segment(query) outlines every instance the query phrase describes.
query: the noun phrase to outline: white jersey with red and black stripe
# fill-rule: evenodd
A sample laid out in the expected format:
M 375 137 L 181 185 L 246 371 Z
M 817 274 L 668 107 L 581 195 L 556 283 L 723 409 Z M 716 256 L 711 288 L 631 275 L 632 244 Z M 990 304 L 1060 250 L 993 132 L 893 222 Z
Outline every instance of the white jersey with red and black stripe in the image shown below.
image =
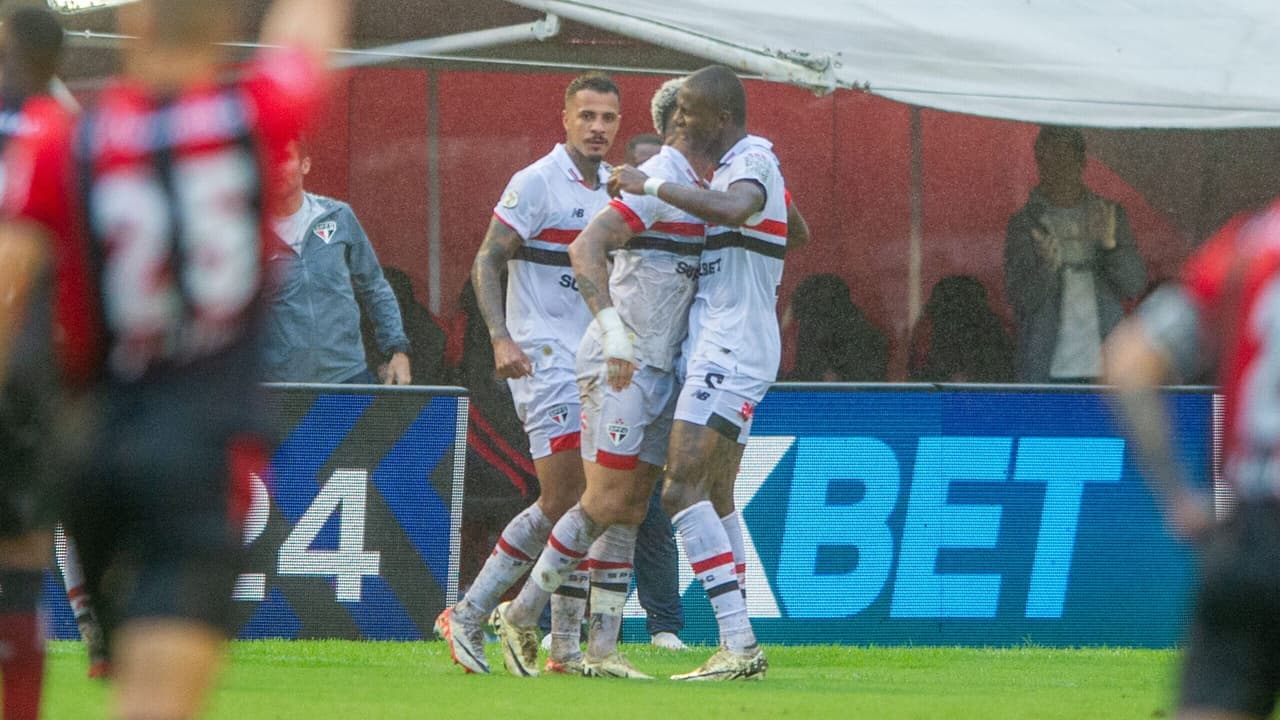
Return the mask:
M 691 362 L 702 358 L 736 370 L 736 374 L 765 382 L 775 381 L 782 351 L 776 309 L 777 293 L 782 277 L 787 238 L 786 192 L 784 179 L 770 141 L 749 134 L 733 146 L 722 158 L 709 186 L 712 190 L 727 191 L 734 183 L 753 182 L 765 192 L 765 206 L 742 227 L 709 226 L 700 266 L 698 289 L 690 313 L 689 349 Z
M 602 163 L 599 169 L 596 188 L 590 187 L 574 164 L 563 144 L 558 144 L 550 153 L 514 175 L 493 212 L 495 217 L 518 234 L 524 242 L 508 265 L 509 272 L 506 303 L 507 330 L 523 351 L 536 361 L 535 355 L 558 355 L 566 359 L 568 368 L 572 369 L 574 355 L 592 316 L 578 292 L 568 254 L 568 247 L 590 220 L 609 200 L 606 189 L 610 168 Z
M 625 194 L 611 203 L 612 208 L 621 214 L 635 234 L 624 247 L 614 253 L 609 285 L 610 295 L 624 324 L 635 336 L 634 345 L 637 362 L 664 371 L 669 371 L 688 330 L 688 310 L 696 289 L 706 228 L 703 221 L 652 196 Z M 668 145 L 640 167 L 648 176 L 683 185 L 700 185 L 700 180 L 682 153 Z M 598 325 L 593 323 L 587 333 L 599 335 Z

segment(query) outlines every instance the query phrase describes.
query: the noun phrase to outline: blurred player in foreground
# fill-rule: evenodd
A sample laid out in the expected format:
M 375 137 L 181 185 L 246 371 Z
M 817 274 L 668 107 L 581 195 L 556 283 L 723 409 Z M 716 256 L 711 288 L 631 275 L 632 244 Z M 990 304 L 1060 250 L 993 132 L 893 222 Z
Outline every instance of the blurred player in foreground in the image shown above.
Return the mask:
M 3 717 L 7 720 L 26 720 L 38 717 L 44 666 L 44 641 L 38 607 L 44 569 L 50 556 L 52 511 L 48 499 L 51 422 L 56 405 L 56 375 L 52 369 L 51 297 L 48 273 L 35 270 L 42 254 L 36 248 L 0 248 L 0 288 L 13 288 L 23 295 L 0 298 L 7 310 L 5 323 L 0 328 L 0 345 L 16 350 L 3 356 L 0 389 L 0 674 L 3 678 Z M 56 70 L 64 37 L 56 18 L 46 9 L 20 7 L 4 16 L 0 86 L 0 149 L 22 134 L 27 111 L 52 103 L 46 91 Z
M 508 523 L 486 563 L 462 599 L 437 617 L 436 630 L 449 644 L 453 660 L 469 672 L 488 673 L 490 669 L 484 653 L 483 626 L 504 592 L 525 573 L 548 541 L 553 524 L 578 501 L 585 483 L 580 452 L 580 409 L 573 357 L 592 316 L 576 290 L 567 246 L 608 201 L 606 186 L 610 169 L 602 160 L 614 141 L 620 121 L 620 91 L 609 77 L 591 72 L 572 81 L 565 92 L 562 120 L 567 139 L 550 153 L 513 176 L 496 207 L 473 266 L 472 277 L 477 299 L 492 340 L 497 375 L 508 380 L 518 416 L 524 424 L 541 489 L 539 499 Z M 552 603 L 552 645 L 547 670 L 575 675 L 581 671 L 580 631 L 589 580 L 584 568 L 570 577 Z M 500 278 L 504 270 L 509 273 L 505 301 Z M 528 666 L 524 671 L 535 676 L 538 669 Z
M 577 350 L 577 379 L 582 408 L 582 454 L 587 484 L 580 502 L 560 517 L 519 596 L 493 613 L 507 668 L 514 674 L 527 676 L 537 657 L 535 622 L 550 595 L 586 555 L 591 569 L 591 622 L 583 674 L 591 676 L 652 679 L 634 668 L 616 648 L 624 604 L 630 588 L 638 526 L 645 517 L 656 480 L 665 461 L 676 387 L 673 373 L 681 342 L 687 333 L 688 308 L 695 291 L 705 223 L 651 196 L 624 195 L 599 212 L 568 248 L 579 290 L 595 318 Z M 648 174 L 669 182 L 697 186 L 712 162 L 678 134 L 670 134 L 660 152 L 643 165 Z
M 1179 702 L 1179 718 L 1263 718 L 1271 714 L 1280 686 L 1280 513 L 1280 297 L 1280 204 L 1279 200 L 1263 211 L 1233 219 L 1202 247 L 1185 266 L 1179 282 L 1153 293 L 1136 315 L 1122 323 L 1106 344 L 1106 379 L 1117 386 L 1119 403 L 1132 437 L 1148 465 L 1147 479 L 1163 502 L 1172 531 L 1204 545 L 1203 573 L 1185 658 Z M 1157 386 L 1166 382 L 1190 382 L 1207 369 L 1216 369 L 1227 403 L 1222 472 L 1239 500 L 1230 517 L 1217 524 L 1206 485 L 1194 483 L 1173 453 L 1171 424 Z
M 54 318 L 66 337 L 58 354 L 64 381 L 77 398 L 63 420 L 81 431 L 67 443 L 84 454 L 62 489 L 62 518 L 81 551 L 89 591 L 100 603 L 116 681 L 114 718 L 188 718 L 198 713 L 220 660 L 230 617 L 230 595 L 240 550 L 238 524 L 247 504 L 247 475 L 265 459 L 257 385 L 265 225 L 262 190 L 271 167 L 320 102 L 326 50 L 343 42 L 350 3 L 340 0 L 276 0 L 263 23 L 263 43 L 274 46 L 248 65 L 243 81 L 221 83 L 221 48 L 214 43 L 229 37 L 234 19 L 228 5 L 200 0 L 146 0 L 118 9 L 121 31 L 139 39 L 124 47 L 124 74 L 77 123 L 55 112 L 31 117 L 32 131 L 15 141 L 7 155 L 4 206 L 10 221 L 0 235 L 0 250 L 51 259 L 55 287 Z M 12 298 L 40 269 L 8 286 Z

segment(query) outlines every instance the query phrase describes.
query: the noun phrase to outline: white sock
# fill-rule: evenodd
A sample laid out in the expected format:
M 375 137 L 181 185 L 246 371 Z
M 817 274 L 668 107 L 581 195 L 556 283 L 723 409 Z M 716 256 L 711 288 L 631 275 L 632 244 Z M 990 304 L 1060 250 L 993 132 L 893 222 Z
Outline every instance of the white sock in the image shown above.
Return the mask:
M 575 505 L 558 521 L 548 537 L 546 545 L 534 565 L 529 578 L 508 610 L 507 620 L 516 626 L 531 626 L 535 624 L 551 595 L 586 556 L 591 545 L 606 529 L 589 518 L 579 505 Z
M 88 596 L 84 587 L 85 580 L 82 565 L 74 541 L 67 535 L 66 540 L 66 554 L 61 567 L 64 585 L 67 597 L 75 618 L 78 621 L 90 613 L 91 607 Z
M 571 572 L 567 575 L 564 581 L 551 596 L 551 640 L 550 657 L 561 662 L 579 658 L 581 654 L 581 625 L 586 609 L 590 577 L 587 561 L 583 561 Z
M 745 600 L 740 591 L 735 571 L 735 563 L 729 539 L 710 501 L 702 501 L 691 506 L 672 517 L 695 575 L 701 581 L 715 612 L 720 634 L 720 643 L 731 651 L 743 653 L 757 644 L 748 616 Z
M 463 598 L 455 608 L 458 618 L 466 622 L 482 623 L 497 604 L 502 594 L 516 582 L 533 563 L 533 559 L 545 545 L 553 525 L 536 502 L 516 516 L 504 529 L 490 556 Z
M 623 610 L 630 589 L 638 526 L 613 525 L 609 527 L 591 547 L 591 617 L 587 655 L 594 659 L 602 659 L 616 651 L 622 622 Z
M 739 511 L 735 510 L 729 514 L 719 519 L 728 537 L 731 546 L 735 564 L 735 572 L 741 593 L 746 597 L 746 579 L 745 546 Z

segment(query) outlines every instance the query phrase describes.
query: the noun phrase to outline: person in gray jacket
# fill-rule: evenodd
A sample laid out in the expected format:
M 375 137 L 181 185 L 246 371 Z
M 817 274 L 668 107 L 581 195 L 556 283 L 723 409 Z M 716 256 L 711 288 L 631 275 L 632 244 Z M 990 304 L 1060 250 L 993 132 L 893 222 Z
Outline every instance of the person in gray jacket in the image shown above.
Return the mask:
M 293 141 L 273 180 L 273 227 L 281 242 L 270 252 L 274 286 L 270 297 L 264 347 L 265 379 L 272 382 L 363 383 L 409 384 L 411 379 L 407 340 L 396 298 L 384 275 L 369 240 L 348 204 L 304 191 L 303 179 L 310 169 L 310 159 L 302 143 Z M 376 379 L 367 366 L 361 332 L 361 310 L 372 319 L 377 347 L 388 360 Z
M 1123 318 L 1123 301 L 1136 298 L 1146 286 L 1146 269 L 1138 251 L 1124 208 L 1114 201 L 1096 195 L 1082 182 L 1086 159 L 1084 135 L 1077 129 L 1044 125 L 1035 140 L 1035 156 L 1040 181 L 1025 205 L 1008 221 L 1005 246 L 1005 292 L 1014 312 L 1017 337 L 1017 377 L 1020 382 L 1096 382 L 1102 373 L 1102 341 Z

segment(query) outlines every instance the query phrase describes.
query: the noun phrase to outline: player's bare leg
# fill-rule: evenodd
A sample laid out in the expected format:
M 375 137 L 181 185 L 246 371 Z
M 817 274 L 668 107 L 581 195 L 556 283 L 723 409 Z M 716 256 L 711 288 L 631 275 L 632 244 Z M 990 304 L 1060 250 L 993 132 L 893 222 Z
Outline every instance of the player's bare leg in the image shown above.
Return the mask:
M 51 533 L 39 531 L 0 542 L 0 615 L 0 673 L 3 677 L 3 717 L 7 720 L 35 720 L 38 716 L 45 662 L 44 641 L 38 610 L 38 604 L 43 574 L 52 545 Z
M 224 643 L 223 635 L 211 626 L 196 621 L 158 618 L 131 621 L 119 628 L 113 636 L 114 717 L 124 720 L 179 720 L 198 716 L 221 662 Z
M 672 429 L 663 493 L 663 504 L 679 533 L 695 575 L 702 583 L 715 612 L 719 627 L 721 648 L 704 665 L 689 673 L 673 676 L 673 680 L 696 680 L 762 679 L 767 669 L 767 663 L 752 630 L 735 569 L 736 565 L 731 542 L 711 500 L 712 468 L 715 463 L 723 463 L 734 456 L 736 439 L 731 439 L 708 427 L 676 419 Z
M 540 497 L 535 503 L 515 517 L 504 529 L 495 548 L 463 598 L 454 606 L 445 610 L 436 620 L 436 630 L 450 645 L 452 659 L 469 672 L 486 673 L 490 670 L 485 654 L 483 626 L 505 592 L 525 573 L 542 550 L 555 523 L 578 502 L 585 484 L 580 454 L 575 448 L 554 453 L 533 461 L 541 488 Z M 580 640 L 581 609 L 577 610 L 578 624 L 566 628 L 576 598 L 566 595 L 553 600 L 553 637 L 559 636 L 576 650 Z M 579 585 L 586 595 L 585 571 Z M 560 621 L 556 617 L 555 609 L 560 609 Z M 563 603 L 568 607 L 558 608 Z

